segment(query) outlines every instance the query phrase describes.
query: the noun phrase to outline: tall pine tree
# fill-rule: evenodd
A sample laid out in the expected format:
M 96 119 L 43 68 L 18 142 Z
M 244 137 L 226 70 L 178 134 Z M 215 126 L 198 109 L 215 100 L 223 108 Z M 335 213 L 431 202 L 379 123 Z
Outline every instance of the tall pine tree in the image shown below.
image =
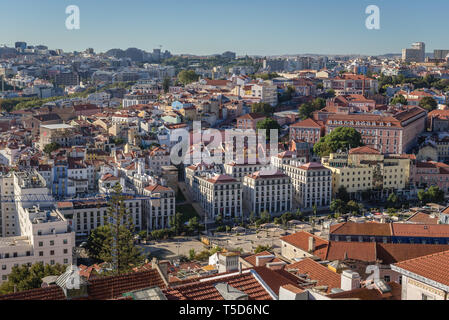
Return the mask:
M 125 208 L 125 197 L 122 193 L 122 188 L 118 182 L 114 187 L 108 205 L 108 225 L 111 237 L 110 241 L 105 241 L 105 245 L 110 248 L 104 248 L 102 255 L 102 260 L 113 263 L 114 273 L 119 274 L 125 273 L 131 270 L 133 266 L 135 266 L 142 262 L 143 258 L 141 251 L 134 243 L 134 233 L 135 227 L 133 221 L 132 214 Z

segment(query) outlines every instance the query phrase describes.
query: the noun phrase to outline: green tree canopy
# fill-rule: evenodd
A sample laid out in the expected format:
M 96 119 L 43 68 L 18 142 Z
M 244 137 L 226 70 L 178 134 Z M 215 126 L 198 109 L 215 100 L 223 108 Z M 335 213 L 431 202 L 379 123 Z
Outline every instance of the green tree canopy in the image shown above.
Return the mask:
M 182 70 L 178 75 L 178 81 L 185 85 L 198 81 L 199 77 L 200 76 L 196 74 L 195 71 L 191 70 Z
M 273 108 L 270 104 L 261 102 L 257 103 L 255 103 L 251 105 L 251 112 L 254 113 L 259 113 L 263 114 L 267 116 L 271 116 L 273 112 Z
M 406 98 L 402 95 L 399 95 L 397 96 L 392 99 L 390 104 L 393 105 L 399 104 L 404 105 L 408 105 L 408 102 Z
M 437 101 L 434 98 L 430 97 L 425 97 L 420 101 L 419 106 L 423 108 L 430 112 L 430 111 L 437 109 L 438 105 Z
M 347 127 L 339 127 L 334 130 L 329 134 L 319 140 L 319 142 L 314 145 L 314 153 L 322 157 L 329 156 L 330 153 L 334 153 L 340 150 L 359 147 L 363 145 L 362 140 L 362 136 L 358 131 L 353 128 Z
M 313 112 L 323 109 L 326 105 L 326 100 L 322 98 L 318 98 L 313 101 L 304 103 L 299 107 L 299 113 L 300 117 L 304 120 L 308 118 L 312 117 Z
M 125 273 L 143 261 L 143 256 L 141 250 L 134 244 L 134 227 L 132 215 L 126 208 L 122 191 L 121 185 L 117 183 L 113 189 L 111 197 L 108 203 L 108 222 L 105 226 L 93 231 L 88 239 L 87 248 L 92 257 L 105 262 L 112 263 L 114 267 L 114 273 L 119 274 Z
M 8 277 L 8 280 L 0 286 L 0 294 L 8 294 L 14 292 L 14 286 L 19 291 L 32 290 L 30 289 L 40 288 L 42 284 L 42 279 L 48 276 L 58 276 L 64 273 L 67 267 L 59 264 L 53 265 L 45 265 L 45 266 L 41 263 L 35 263 L 30 267 L 27 265 L 17 266 L 13 267 L 11 272 Z
M 43 151 L 49 155 L 53 152 L 57 150 L 61 147 L 58 143 L 53 142 L 53 143 L 48 144 L 44 147 Z
M 424 204 L 433 202 L 436 203 L 440 203 L 444 202 L 445 196 L 444 191 L 439 188 L 439 187 L 436 186 L 432 186 L 426 190 L 420 190 L 418 193 L 418 199 L 424 203 Z
M 257 123 L 257 129 L 260 130 L 266 130 L 266 136 L 267 140 L 270 140 L 271 134 L 271 130 L 277 130 L 277 134 L 279 138 L 279 132 L 281 128 L 278 122 L 272 118 L 267 118 Z

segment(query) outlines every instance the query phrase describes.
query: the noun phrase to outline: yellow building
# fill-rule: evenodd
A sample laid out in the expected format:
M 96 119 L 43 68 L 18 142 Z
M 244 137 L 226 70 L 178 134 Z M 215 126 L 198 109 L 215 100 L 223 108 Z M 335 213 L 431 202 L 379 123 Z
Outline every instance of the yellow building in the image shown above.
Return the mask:
M 368 147 L 361 147 L 350 150 L 349 153 L 335 153 L 322 159 L 323 165 L 332 171 L 332 187 L 334 196 L 342 186 L 355 198 L 359 198 L 362 192 L 377 190 L 380 191 L 386 190 L 390 191 L 395 190 L 404 190 L 409 186 L 412 163 L 410 158 L 402 155 L 393 155 L 385 156 L 378 151 Z

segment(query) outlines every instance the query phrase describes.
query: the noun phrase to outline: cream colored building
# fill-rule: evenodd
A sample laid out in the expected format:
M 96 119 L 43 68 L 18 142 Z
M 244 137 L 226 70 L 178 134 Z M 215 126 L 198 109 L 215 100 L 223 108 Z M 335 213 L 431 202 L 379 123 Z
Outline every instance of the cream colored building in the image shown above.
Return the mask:
M 243 182 L 243 192 L 244 206 L 249 212 L 253 212 L 258 216 L 265 211 L 273 216 L 277 216 L 292 209 L 292 186 L 290 178 L 281 172 L 279 171 L 271 173 L 260 171 L 244 177 Z
M 367 147 L 361 147 L 350 150 L 349 153 L 335 153 L 322 159 L 322 164 L 332 171 L 332 185 L 334 196 L 342 186 L 355 198 L 359 198 L 362 192 L 374 190 L 404 190 L 409 186 L 411 179 L 412 167 L 412 163 L 409 157 L 398 155 L 392 155 L 386 156 L 374 149 Z

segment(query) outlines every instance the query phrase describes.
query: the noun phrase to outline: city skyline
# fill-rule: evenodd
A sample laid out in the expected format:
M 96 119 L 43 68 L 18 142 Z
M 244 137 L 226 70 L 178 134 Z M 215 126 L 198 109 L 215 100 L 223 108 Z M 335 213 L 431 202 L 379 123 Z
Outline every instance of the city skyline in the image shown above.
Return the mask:
M 400 0 L 391 3 L 386 1 L 347 1 L 343 4 L 335 4 L 326 0 L 326 6 L 298 1 L 286 1 L 276 4 L 262 1 L 255 5 L 249 2 L 238 3 L 232 0 L 225 3 L 205 4 L 203 0 L 192 3 L 180 2 L 159 3 L 152 1 L 131 0 L 131 5 L 123 7 L 116 1 L 90 3 L 86 1 L 62 1 L 56 4 L 49 0 L 36 3 L 26 0 L 0 13 L 0 28 L 9 31 L 0 38 L 0 44 L 13 45 L 15 41 L 23 41 L 33 44 L 44 44 L 53 49 L 62 49 L 66 51 L 81 51 L 91 46 L 97 52 L 104 52 L 110 49 L 135 47 L 148 51 L 161 46 L 175 54 L 211 55 L 230 50 L 240 55 L 262 56 L 308 54 L 354 54 L 367 55 L 400 54 L 402 49 L 417 41 L 426 42 L 428 52 L 449 47 L 444 31 L 449 28 L 449 22 L 444 17 L 444 8 L 449 9 L 449 4 L 439 0 L 433 1 L 441 10 L 423 3 L 410 3 Z M 380 8 L 380 30 L 368 30 L 365 26 L 365 8 L 373 3 Z M 65 25 L 66 15 L 65 10 L 68 5 L 77 5 L 80 9 L 80 30 L 66 30 Z M 420 20 L 409 19 L 420 12 Z

